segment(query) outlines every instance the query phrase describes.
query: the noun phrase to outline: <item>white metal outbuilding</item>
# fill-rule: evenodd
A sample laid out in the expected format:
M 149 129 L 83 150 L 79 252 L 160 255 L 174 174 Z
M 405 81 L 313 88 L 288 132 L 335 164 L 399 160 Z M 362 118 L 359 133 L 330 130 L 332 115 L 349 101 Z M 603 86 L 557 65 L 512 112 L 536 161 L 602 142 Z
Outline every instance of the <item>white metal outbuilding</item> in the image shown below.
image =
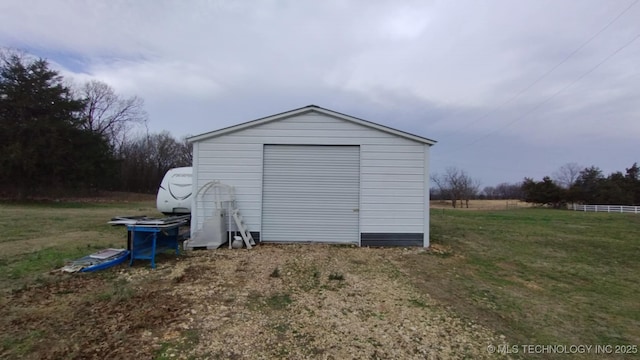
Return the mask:
M 214 179 L 235 187 L 237 205 L 244 217 L 247 226 L 256 240 L 267 242 L 318 242 L 356 244 L 362 246 L 429 246 L 429 151 L 435 141 L 316 106 L 312 105 L 189 138 L 193 145 L 193 192 Z M 215 205 L 207 200 L 195 198 L 192 207 L 192 235 L 202 226 L 207 212 L 203 210 Z

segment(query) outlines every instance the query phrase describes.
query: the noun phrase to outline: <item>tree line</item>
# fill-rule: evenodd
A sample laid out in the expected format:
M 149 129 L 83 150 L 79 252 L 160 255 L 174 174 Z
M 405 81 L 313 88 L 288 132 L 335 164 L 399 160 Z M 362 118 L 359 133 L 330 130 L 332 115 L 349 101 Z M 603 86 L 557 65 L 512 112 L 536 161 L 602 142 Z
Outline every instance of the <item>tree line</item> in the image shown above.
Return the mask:
M 151 133 L 147 131 L 148 116 L 143 107 L 144 101 L 137 97 L 122 98 L 107 84 L 93 80 L 78 86 L 71 85 L 43 59 L 31 57 L 15 51 L 1 50 L 0 58 L 0 196 L 15 198 L 25 198 L 37 196 L 57 196 L 96 193 L 104 190 L 155 193 L 164 174 L 170 168 L 191 165 L 191 147 L 184 139 L 178 140 L 167 132 Z
M 640 168 L 636 162 L 623 172 L 617 171 L 605 176 L 602 170 L 596 166 L 582 167 L 575 163 L 569 163 L 562 166 L 550 176 L 544 176 L 540 182 L 526 176 L 521 183 L 502 183 L 496 186 L 487 186 L 480 190 L 480 182 L 472 177 L 463 170 L 453 167 L 447 168 L 444 173 L 431 175 L 431 180 L 435 186 L 431 190 L 430 197 L 434 200 L 444 200 L 451 201 L 452 207 L 469 207 L 469 200 L 480 199 L 517 199 L 532 203 L 558 208 L 564 207 L 571 203 L 613 205 L 640 205 Z
M 608 205 L 640 205 L 640 169 L 636 163 L 623 171 L 617 171 L 605 176 L 601 169 L 595 166 L 580 168 L 575 162 L 562 166 L 553 177 L 547 175 L 540 181 L 536 181 L 531 178 L 525 178 L 522 188 L 525 201 L 559 208 L 564 206 L 568 203 L 597 204 Z
M 450 200 L 453 208 L 460 207 L 469 207 L 469 200 L 480 199 L 496 200 L 519 199 L 522 197 L 522 184 L 518 183 L 512 184 L 505 182 L 495 186 L 487 186 L 480 190 L 480 182 L 472 177 L 465 171 L 455 167 L 448 167 L 443 174 L 433 174 L 430 180 L 434 183 L 435 187 L 431 189 L 430 198 L 434 200 Z

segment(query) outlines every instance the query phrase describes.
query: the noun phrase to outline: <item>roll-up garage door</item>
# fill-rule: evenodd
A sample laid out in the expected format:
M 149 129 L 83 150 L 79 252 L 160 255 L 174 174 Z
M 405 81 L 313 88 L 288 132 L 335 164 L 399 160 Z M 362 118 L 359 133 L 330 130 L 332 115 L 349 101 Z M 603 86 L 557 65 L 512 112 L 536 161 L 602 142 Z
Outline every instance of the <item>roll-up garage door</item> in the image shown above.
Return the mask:
M 359 243 L 359 213 L 360 155 L 359 146 L 274 145 L 265 145 L 264 150 L 262 227 L 261 240 L 273 242 L 322 242 Z

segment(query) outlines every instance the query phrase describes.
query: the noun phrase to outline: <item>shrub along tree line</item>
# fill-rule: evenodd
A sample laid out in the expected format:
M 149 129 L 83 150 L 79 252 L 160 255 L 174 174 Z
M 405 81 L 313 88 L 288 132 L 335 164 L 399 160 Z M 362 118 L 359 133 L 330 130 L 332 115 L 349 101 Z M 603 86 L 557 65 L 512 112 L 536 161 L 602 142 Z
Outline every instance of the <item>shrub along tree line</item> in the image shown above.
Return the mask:
M 156 191 L 165 172 L 172 167 L 191 165 L 191 148 L 184 140 L 178 141 L 167 132 L 130 136 L 135 127 L 147 124 L 147 116 L 143 109 L 143 101 L 136 97 L 122 99 L 106 84 L 95 81 L 88 82 L 79 89 L 72 89 L 57 71 L 51 69 L 47 61 L 43 59 L 35 59 L 13 51 L 0 52 L 0 194 L 6 197 L 26 198 L 34 196 L 57 196 L 84 193 L 94 193 L 101 190 L 132 191 L 152 193 Z
M 605 177 L 602 171 L 598 167 L 592 166 L 577 172 L 575 177 L 566 182 L 566 177 L 561 177 L 564 181 L 554 180 L 547 175 L 539 182 L 529 178 L 525 178 L 522 185 L 524 201 L 556 207 L 561 207 L 568 203 L 634 205 L 640 205 L 640 169 L 635 162 L 630 168 L 625 169 L 625 173 L 618 171 L 612 173 Z

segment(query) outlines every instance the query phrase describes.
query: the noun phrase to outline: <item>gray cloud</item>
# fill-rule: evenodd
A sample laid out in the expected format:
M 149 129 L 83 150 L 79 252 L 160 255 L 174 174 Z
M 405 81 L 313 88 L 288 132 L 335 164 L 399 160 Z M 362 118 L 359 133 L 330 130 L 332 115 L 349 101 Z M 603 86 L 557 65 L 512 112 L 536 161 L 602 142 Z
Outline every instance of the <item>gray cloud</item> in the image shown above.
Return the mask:
M 618 171 L 638 160 L 631 148 L 640 136 L 640 80 L 640 40 L 635 41 L 570 87 L 566 87 L 640 33 L 640 4 L 634 7 L 554 71 L 539 79 L 634 1 L 455 1 L 268 1 L 248 2 L 226 1 L 7 1 L 0 4 L 0 44 L 24 49 L 53 61 L 68 76 L 81 80 L 96 78 L 111 84 L 119 93 L 144 97 L 152 131 L 168 130 L 177 136 L 200 133 L 313 103 L 440 141 L 433 151 L 434 171 L 460 165 L 487 185 L 549 174 L 562 164 L 572 161 Z

